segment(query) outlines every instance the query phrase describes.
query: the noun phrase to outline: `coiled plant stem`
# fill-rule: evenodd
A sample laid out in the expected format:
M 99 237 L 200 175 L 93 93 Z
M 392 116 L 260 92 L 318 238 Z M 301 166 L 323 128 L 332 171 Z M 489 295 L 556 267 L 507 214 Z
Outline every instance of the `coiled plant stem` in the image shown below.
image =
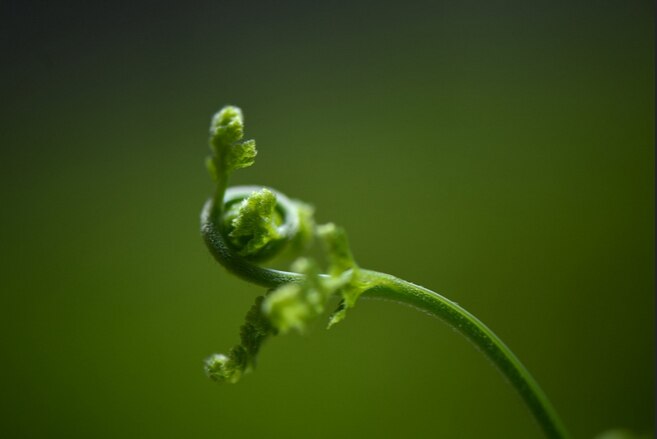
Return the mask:
M 478 319 L 460 306 L 435 292 L 387 274 L 369 270 L 360 269 L 359 274 L 362 280 L 369 287 L 360 296 L 388 300 L 416 308 L 442 320 L 463 335 L 490 359 L 516 390 L 548 438 L 564 438 L 568 437 L 565 427 L 543 391 L 525 367 L 499 337 Z M 222 232 L 218 215 L 222 208 L 215 206 L 215 198 L 207 200 L 201 216 L 201 230 L 206 243 L 216 260 L 232 273 L 252 283 L 271 289 L 277 288 L 283 285 L 303 281 L 305 275 L 297 273 L 270 269 L 249 262 L 234 252 Z M 233 192 L 227 194 L 226 198 L 230 199 L 239 193 L 245 193 L 254 188 L 250 187 L 241 189 L 232 187 Z M 279 204 L 285 210 L 293 208 L 279 192 Z M 346 277 L 351 273 L 346 272 L 342 275 Z M 286 211 L 287 216 L 295 213 Z
M 213 117 L 210 129 L 210 146 L 212 154 L 205 163 L 216 184 L 215 194 L 206 202 L 201 215 L 201 231 L 207 246 L 217 261 L 233 274 L 270 290 L 266 298 L 259 298 L 249 312 L 240 332 L 241 342 L 230 350 L 228 355 L 216 354 L 206 360 L 206 371 L 212 380 L 236 383 L 244 373 L 253 369 L 260 346 L 269 336 L 292 329 L 303 330 L 307 322 L 321 314 L 330 296 L 336 293 L 341 299 L 340 306 L 330 319 L 329 326 L 343 320 L 348 309 L 354 306 L 359 297 L 386 299 L 414 307 L 442 320 L 465 336 L 489 358 L 515 388 L 547 436 L 560 439 L 567 437 L 566 430 L 546 396 L 527 370 L 511 351 L 494 333 L 475 317 L 457 304 L 432 291 L 387 274 L 359 268 L 352 255 L 345 232 L 332 224 L 314 227 L 311 215 L 312 209 L 303 203 L 291 200 L 273 189 L 250 186 L 228 188 L 228 177 L 232 171 L 253 165 L 256 154 L 255 140 L 243 140 L 243 115 L 239 108 L 227 105 Z M 327 250 L 329 269 L 327 274 L 321 274 L 317 263 L 307 258 L 300 258 L 293 265 L 292 272 L 269 269 L 258 264 L 274 256 L 287 246 L 298 247 L 299 243 L 309 242 L 314 235 L 321 237 Z

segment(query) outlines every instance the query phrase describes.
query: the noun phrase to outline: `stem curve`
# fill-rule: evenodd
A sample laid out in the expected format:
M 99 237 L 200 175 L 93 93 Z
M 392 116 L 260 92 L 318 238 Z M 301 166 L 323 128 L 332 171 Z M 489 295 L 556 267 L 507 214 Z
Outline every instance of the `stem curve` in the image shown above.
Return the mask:
M 543 391 L 527 369 L 499 337 L 482 322 L 458 304 L 433 291 L 387 274 L 362 269 L 361 274 L 372 281 L 374 286 L 363 293 L 363 297 L 375 298 L 389 300 L 416 308 L 442 320 L 474 344 L 497 368 L 516 390 L 548 438 L 563 439 L 569 436 L 556 411 Z
M 361 297 L 384 299 L 411 306 L 440 319 L 459 332 L 474 344 L 498 369 L 516 390 L 548 438 L 563 439 L 568 437 L 565 427 L 545 394 L 526 368 L 498 336 L 478 319 L 459 305 L 433 291 L 387 274 L 360 268 L 360 275 L 367 286 Z M 201 232 L 206 244 L 216 260 L 230 272 L 249 282 L 271 289 L 290 283 L 300 282 L 305 279 L 303 274 L 272 269 L 260 266 L 248 261 L 236 253 L 225 238 L 221 228 L 220 214 L 224 206 L 215 206 L 215 198 L 211 198 L 206 202 L 201 215 Z M 224 202 L 248 191 L 257 190 L 259 187 L 239 187 L 228 189 L 224 197 Z M 286 211 L 295 207 L 283 194 L 277 193 L 286 218 L 293 213 Z M 343 274 L 348 276 L 349 272 Z
M 216 206 L 214 198 L 209 198 L 204 206 L 201 215 L 201 233 L 208 248 L 216 260 L 230 272 L 247 281 L 271 289 L 292 282 L 298 282 L 303 279 L 303 275 L 296 273 L 277 270 L 260 266 L 247 260 L 235 252 L 222 231 L 221 214 L 223 207 Z M 242 186 L 240 187 L 233 187 L 227 190 L 224 197 L 224 202 L 232 201 L 239 197 L 246 197 L 249 193 L 262 188 L 258 186 Z M 284 213 L 284 220 L 289 221 L 294 213 L 295 208 L 284 195 L 270 188 L 276 195 L 279 206 Z

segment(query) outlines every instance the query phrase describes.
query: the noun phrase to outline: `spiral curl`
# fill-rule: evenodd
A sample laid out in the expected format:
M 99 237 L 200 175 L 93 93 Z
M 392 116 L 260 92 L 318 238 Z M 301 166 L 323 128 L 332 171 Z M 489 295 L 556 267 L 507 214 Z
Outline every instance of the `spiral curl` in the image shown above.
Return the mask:
M 545 394 L 529 372 L 508 347 L 486 325 L 460 306 L 435 292 L 387 274 L 358 268 L 353 259 L 344 231 L 332 225 L 312 227 L 311 211 L 307 205 L 289 198 L 274 189 L 255 186 L 226 187 L 231 171 L 252 165 L 256 154 L 254 140 L 243 141 L 243 117 L 240 109 L 228 105 L 213 117 L 210 132 L 210 145 L 212 153 L 206 164 L 217 185 L 216 193 L 205 204 L 201 214 L 201 235 L 215 259 L 230 272 L 245 280 L 270 289 L 265 297 L 259 297 L 248 313 L 240 332 L 240 342 L 229 351 L 228 355 L 214 354 L 206 360 L 206 374 L 216 381 L 233 383 L 255 367 L 257 353 L 267 338 L 290 329 L 302 330 L 308 322 L 324 311 L 324 306 L 331 295 L 338 294 L 342 300 L 329 325 L 339 322 L 360 296 L 388 300 L 414 307 L 440 319 L 462 334 L 483 352 L 516 389 L 547 437 L 560 439 L 568 437 L 565 427 Z M 276 270 L 258 265 L 291 248 L 298 250 L 313 234 L 318 234 L 324 242 L 329 261 L 328 274 L 321 274 L 313 260 L 299 259 L 293 266 L 294 272 Z M 266 211 L 264 228 L 253 218 L 237 222 L 253 229 L 257 244 L 246 250 L 250 239 L 236 239 L 231 227 L 236 227 L 235 217 L 239 215 L 257 215 Z M 275 205 L 269 199 L 263 200 L 264 206 L 257 206 L 258 200 L 251 197 L 264 189 L 275 195 Z M 231 209 L 239 203 L 247 203 L 250 198 L 255 208 Z

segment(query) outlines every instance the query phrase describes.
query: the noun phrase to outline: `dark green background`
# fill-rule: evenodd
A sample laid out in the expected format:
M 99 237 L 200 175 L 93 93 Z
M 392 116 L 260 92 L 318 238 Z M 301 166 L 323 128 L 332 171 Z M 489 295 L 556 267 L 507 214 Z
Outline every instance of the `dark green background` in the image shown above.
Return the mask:
M 654 419 L 654 89 L 653 2 L 488 2 L 483 0 L 399 3 L 282 2 L 85 4 L 7 1 L 3 3 L 1 92 L 2 200 L 0 223 L 2 282 L 0 435 L 12 438 L 359 437 L 532 438 L 541 434 L 514 391 L 480 353 L 447 326 L 415 311 L 384 302 L 363 301 L 344 323 L 327 332 L 321 322 L 307 335 L 278 337 L 265 346 L 258 370 L 236 385 L 217 386 L 203 375 L 202 359 L 234 344 L 245 311 L 262 290 L 229 276 L 211 259 L 198 234 L 198 212 L 213 188 L 203 166 L 210 115 L 227 102 L 244 108 L 248 135 L 259 141 L 257 165 L 234 176 L 234 183 L 266 184 L 316 205 L 318 219 L 346 227 L 361 266 L 392 273 L 443 293 L 476 314 L 505 340 L 540 382 L 576 437 L 590 437 L 613 426 L 652 432 Z

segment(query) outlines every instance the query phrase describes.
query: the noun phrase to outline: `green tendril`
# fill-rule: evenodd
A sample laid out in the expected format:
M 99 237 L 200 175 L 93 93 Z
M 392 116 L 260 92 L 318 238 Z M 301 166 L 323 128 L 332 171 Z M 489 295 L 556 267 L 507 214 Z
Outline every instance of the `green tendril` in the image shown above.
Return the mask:
M 439 318 L 462 334 L 483 352 L 515 388 L 548 438 L 567 438 L 566 430 L 548 398 L 528 371 L 507 346 L 484 324 L 457 304 L 435 292 L 387 274 L 363 269 L 355 263 L 345 231 L 331 223 L 315 227 L 312 207 L 302 202 L 290 199 L 273 189 L 253 186 L 227 188 L 228 177 L 233 171 L 253 165 L 256 153 L 254 140 L 243 141 L 244 123 L 241 109 L 227 105 L 213 117 L 210 129 L 210 147 L 212 154 L 207 160 L 207 166 L 216 184 L 215 194 L 206 203 L 201 215 L 201 233 L 210 251 L 217 261 L 232 273 L 248 281 L 267 288 L 270 292 L 264 297 L 259 297 L 248 313 L 240 332 L 240 342 L 225 354 L 214 354 L 206 360 L 206 372 L 215 381 L 233 383 L 255 368 L 257 355 L 265 341 L 271 336 L 292 331 L 304 332 L 309 324 L 324 313 L 331 298 L 336 296 L 340 301 L 338 307 L 329 318 L 329 327 L 343 320 L 348 310 L 354 307 L 360 297 L 379 298 L 411 306 Z M 291 265 L 291 271 L 279 271 L 259 264 L 284 253 L 298 254 L 308 249 L 317 237 L 322 243 L 328 267 L 324 274 L 315 258 L 301 257 Z

